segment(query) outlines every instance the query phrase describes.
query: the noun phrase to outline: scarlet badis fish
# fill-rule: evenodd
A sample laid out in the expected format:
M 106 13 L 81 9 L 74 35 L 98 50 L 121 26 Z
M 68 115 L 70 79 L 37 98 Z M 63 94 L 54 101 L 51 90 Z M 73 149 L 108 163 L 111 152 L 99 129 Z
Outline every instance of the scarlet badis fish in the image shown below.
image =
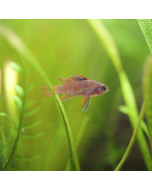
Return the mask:
M 85 113 L 89 107 L 91 97 L 98 96 L 103 94 L 109 91 L 108 87 L 101 83 L 97 81 L 91 80 L 81 75 L 75 75 L 68 78 L 64 79 L 57 77 L 57 79 L 63 84 L 59 86 L 53 86 L 54 93 L 58 95 L 65 94 L 59 99 L 62 101 L 69 99 L 75 96 L 84 96 L 82 99 L 83 110 L 81 111 L 85 110 Z M 47 86 L 42 86 L 42 94 L 44 97 L 48 97 L 52 96 L 52 94 L 48 88 Z

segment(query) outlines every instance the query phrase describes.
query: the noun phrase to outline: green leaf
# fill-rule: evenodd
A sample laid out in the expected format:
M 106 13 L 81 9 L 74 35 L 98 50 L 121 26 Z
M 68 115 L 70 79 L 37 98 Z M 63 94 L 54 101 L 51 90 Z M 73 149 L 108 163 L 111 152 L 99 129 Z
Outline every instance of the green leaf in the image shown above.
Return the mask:
M 23 88 L 17 85 L 15 85 L 14 88 L 18 96 L 23 97 L 24 96 L 24 92 Z
M 27 129 L 32 129 L 36 127 L 37 126 L 42 123 L 42 120 L 38 120 L 40 121 L 37 121 L 34 123 L 28 125 L 22 126 L 22 128 Z
M 34 109 L 29 111 L 24 112 L 24 116 L 30 116 L 36 114 L 39 110 L 40 112 L 40 107 L 38 107 Z
M 40 155 L 35 156 L 31 157 L 25 157 L 14 155 L 13 158 L 16 159 L 21 159 L 21 160 L 26 162 L 27 161 L 34 161 L 40 158 Z
M 0 155 L 1 155 L 3 160 L 3 164 L 6 163 L 6 159 L 4 154 L 1 148 L 0 149 Z
M 34 139 L 38 138 L 43 137 L 44 133 L 42 131 L 41 133 L 29 135 L 21 135 L 21 137 L 28 139 Z
M 141 123 L 141 127 L 147 136 L 149 137 L 149 132 L 146 124 L 142 119 Z M 118 109 L 119 109 L 119 111 L 127 115 L 128 115 L 128 110 L 126 106 L 120 105 Z
M 84 135 L 85 130 L 87 126 L 89 120 L 89 116 L 88 115 L 84 117 L 82 124 L 80 127 L 80 128 L 75 141 L 76 148 L 78 148 L 83 135 Z M 69 159 L 65 168 L 65 171 L 69 170 L 70 166 L 70 161 Z
M 119 171 L 125 162 L 128 157 L 130 153 L 132 148 L 137 136 L 141 122 L 144 116 L 145 108 L 145 102 L 144 102 L 141 109 L 139 117 L 138 122 L 133 132 L 131 139 L 127 148 L 124 155 L 123 156 L 120 162 L 116 168 L 115 171 Z M 149 162 L 149 167 L 151 166 L 151 162 Z
M 8 134 L 6 139 L 7 143 L 7 145 L 10 141 L 14 133 L 14 131 L 15 130 L 11 129 L 10 130 L 9 134 Z
M 8 115 L 8 114 L 1 112 L 0 111 L 0 116 L 8 118 L 14 125 L 14 127 L 17 131 L 17 125 L 13 118 Z
M 32 99 L 25 102 L 25 107 L 31 107 L 35 102 L 36 101 Z
M 22 112 L 23 106 L 22 100 L 17 96 L 14 96 L 13 98 L 20 112 Z
M 144 67 L 143 84 L 144 94 L 146 105 L 146 115 L 148 126 L 150 136 L 151 152 L 152 150 L 152 55 L 150 55 L 146 61 Z
M 128 113 L 128 108 L 126 106 L 120 105 L 118 108 L 120 112 L 121 112 L 127 115 Z
M 22 69 L 21 66 L 13 62 L 11 62 L 10 66 L 16 71 L 20 73 L 21 71 L 22 73 Z
M 151 52 L 152 54 L 152 20 L 148 19 L 138 19 L 139 27 L 140 25 L 141 31 L 142 31 L 148 45 Z
M 33 83 L 30 84 L 30 85 L 25 88 L 25 91 L 26 93 L 31 91 L 35 88 L 35 84 Z

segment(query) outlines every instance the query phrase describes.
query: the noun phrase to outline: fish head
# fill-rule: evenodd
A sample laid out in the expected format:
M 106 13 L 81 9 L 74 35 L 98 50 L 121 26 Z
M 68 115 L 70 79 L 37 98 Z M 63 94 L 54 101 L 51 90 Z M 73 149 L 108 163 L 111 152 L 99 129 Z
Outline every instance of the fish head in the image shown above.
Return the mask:
M 109 91 L 109 88 L 105 85 L 101 83 L 98 83 L 96 87 L 95 86 L 95 91 L 96 95 L 101 95 Z

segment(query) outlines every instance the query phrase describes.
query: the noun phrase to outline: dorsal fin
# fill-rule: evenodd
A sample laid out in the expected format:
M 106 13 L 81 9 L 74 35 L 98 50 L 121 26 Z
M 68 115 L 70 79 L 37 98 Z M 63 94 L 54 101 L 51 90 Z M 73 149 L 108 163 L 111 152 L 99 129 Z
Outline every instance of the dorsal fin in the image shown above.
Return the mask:
M 64 83 L 68 83 L 74 81 L 88 80 L 90 80 L 82 75 L 75 75 L 68 78 L 64 79 L 63 79 L 59 77 L 57 77 L 58 80 L 64 84 Z
M 62 83 L 65 83 L 65 80 L 59 77 L 56 78 Z

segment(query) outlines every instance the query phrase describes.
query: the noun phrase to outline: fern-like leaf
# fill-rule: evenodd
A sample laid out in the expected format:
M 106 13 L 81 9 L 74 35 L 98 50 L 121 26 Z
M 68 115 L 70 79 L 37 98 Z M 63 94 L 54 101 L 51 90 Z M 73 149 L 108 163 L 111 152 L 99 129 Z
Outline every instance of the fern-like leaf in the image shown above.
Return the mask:
M 44 133 L 42 132 L 41 132 L 37 134 L 26 135 L 22 135 L 22 138 L 29 139 L 34 139 L 38 138 L 43 137 Z
M 26 161 L 24 162 L 29 161 L 34 161 L 39 159 L 40 157 L 40 155 L 35 156 L 31 157 L 25 157 L 14 155 L 14 159 L 19 160 Z
M 30 116 L 35 114 L 40 111 L 40 107 L 39 107 L 35 108 L 35 109 L 24 112 L 24 116 Z
M 13 98 L 20 112 L 24 111 L 23 110 L 23 103 L 21 99 L 17 96 L 14 96 Z
M 23 97 L 24 95 L 24 91 L 22 87 L 17 85 L 16 84 L 14 88 L 18 96 Z
M 37 126 L 42 123 L 42 120 L 38 120 L 40 121 L 36 121 L 35 123 L 22 126 L 24 130 L 25 128 L 25 130 L 28 129 L 32 129 L 36 127 Z

